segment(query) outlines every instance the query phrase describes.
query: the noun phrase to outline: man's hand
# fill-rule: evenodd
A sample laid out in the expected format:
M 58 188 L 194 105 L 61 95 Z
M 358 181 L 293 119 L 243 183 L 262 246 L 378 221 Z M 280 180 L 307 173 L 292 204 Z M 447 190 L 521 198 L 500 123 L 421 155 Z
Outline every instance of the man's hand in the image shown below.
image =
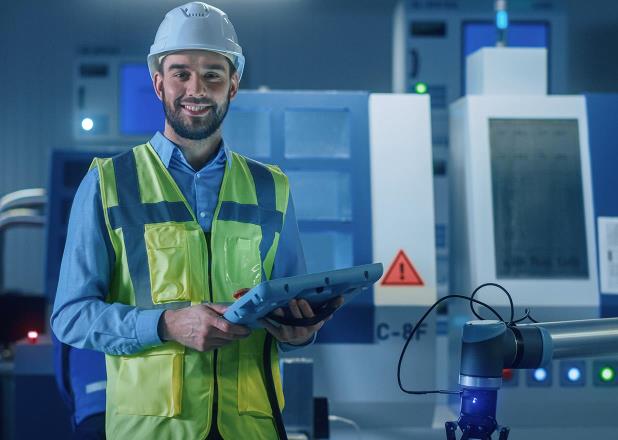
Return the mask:
M 221 316 L 228 306 L 213 304 L 207 305 L 197 305 L 176 310 L 165 310 L 159 322 L 159 335 L 164 340 L 173 340 L 185 346 L 202 352 L 212 350 L 248 336 L 251 332 L 247 327 L 230 323 Z
M 306 327 L 274 324 L 266 319 L 260 321 L 271 334 L 280 342 L 295 345 L 302 345 L 311 339 L 316 332 L 323 326 L 325 322 L 332 318 L 332 314 L 323 320 L 311 326 Z M 305 318 L 311 318 L 315 316 L 312 307 L 306 300 L 302 299 L 297 300 L 293 298 L 288 305 L 289 309 L 294 318 L 300 319 Z M 344 300 L 341 295 L 334 301 L 334 305 L 337 309 L 343 304 Z M 278 308 L 272 313 L 277 316 L 284 316 L 284 309 Z

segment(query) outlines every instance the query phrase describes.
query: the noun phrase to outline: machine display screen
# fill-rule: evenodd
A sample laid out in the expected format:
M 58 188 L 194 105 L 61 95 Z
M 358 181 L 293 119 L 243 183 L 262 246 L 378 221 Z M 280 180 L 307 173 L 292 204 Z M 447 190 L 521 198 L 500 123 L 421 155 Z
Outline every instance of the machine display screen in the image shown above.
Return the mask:
M 497 278 L 588 278 L 588 263 L 578 125 L 578 119 L 489 119 L 496 270 Z

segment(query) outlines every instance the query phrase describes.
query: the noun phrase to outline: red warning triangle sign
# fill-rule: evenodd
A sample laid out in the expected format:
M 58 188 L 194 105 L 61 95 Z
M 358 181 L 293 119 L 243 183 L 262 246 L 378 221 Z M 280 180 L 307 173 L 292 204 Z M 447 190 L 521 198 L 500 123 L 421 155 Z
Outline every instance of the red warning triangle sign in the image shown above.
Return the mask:
M 400 250 L 385 276 L 382 280 L 381 285 L 398 285 L 419 286 L 423 286 L 424 283 L 420 276 L 403 250 Z

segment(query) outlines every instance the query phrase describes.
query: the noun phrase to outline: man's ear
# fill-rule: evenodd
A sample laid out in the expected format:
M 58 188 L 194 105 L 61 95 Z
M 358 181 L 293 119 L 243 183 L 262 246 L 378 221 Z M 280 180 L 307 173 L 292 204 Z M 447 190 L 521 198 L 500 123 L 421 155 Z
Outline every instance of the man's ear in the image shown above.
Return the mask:
M 231 83 L 229 95 L 231 101 L 237 95 L 239 88 L 239 83 L 240 79 L 238 73 L 234 72 L 231 78 Z
M 154 74 L 152 79 L 153 87 L 160 101 L 162 101 L 163 87 L 163 76 L 158 69 Z

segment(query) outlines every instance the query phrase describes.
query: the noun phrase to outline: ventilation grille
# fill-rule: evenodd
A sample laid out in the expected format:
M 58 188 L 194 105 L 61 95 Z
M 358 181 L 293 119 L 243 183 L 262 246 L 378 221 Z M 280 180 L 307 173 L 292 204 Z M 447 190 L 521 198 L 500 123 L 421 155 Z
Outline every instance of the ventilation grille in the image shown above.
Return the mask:
M 200 3 L 192 3 L 187 7 L 181 9 L 187 17 L 207 17 L 210 12 L 206 4 Z

